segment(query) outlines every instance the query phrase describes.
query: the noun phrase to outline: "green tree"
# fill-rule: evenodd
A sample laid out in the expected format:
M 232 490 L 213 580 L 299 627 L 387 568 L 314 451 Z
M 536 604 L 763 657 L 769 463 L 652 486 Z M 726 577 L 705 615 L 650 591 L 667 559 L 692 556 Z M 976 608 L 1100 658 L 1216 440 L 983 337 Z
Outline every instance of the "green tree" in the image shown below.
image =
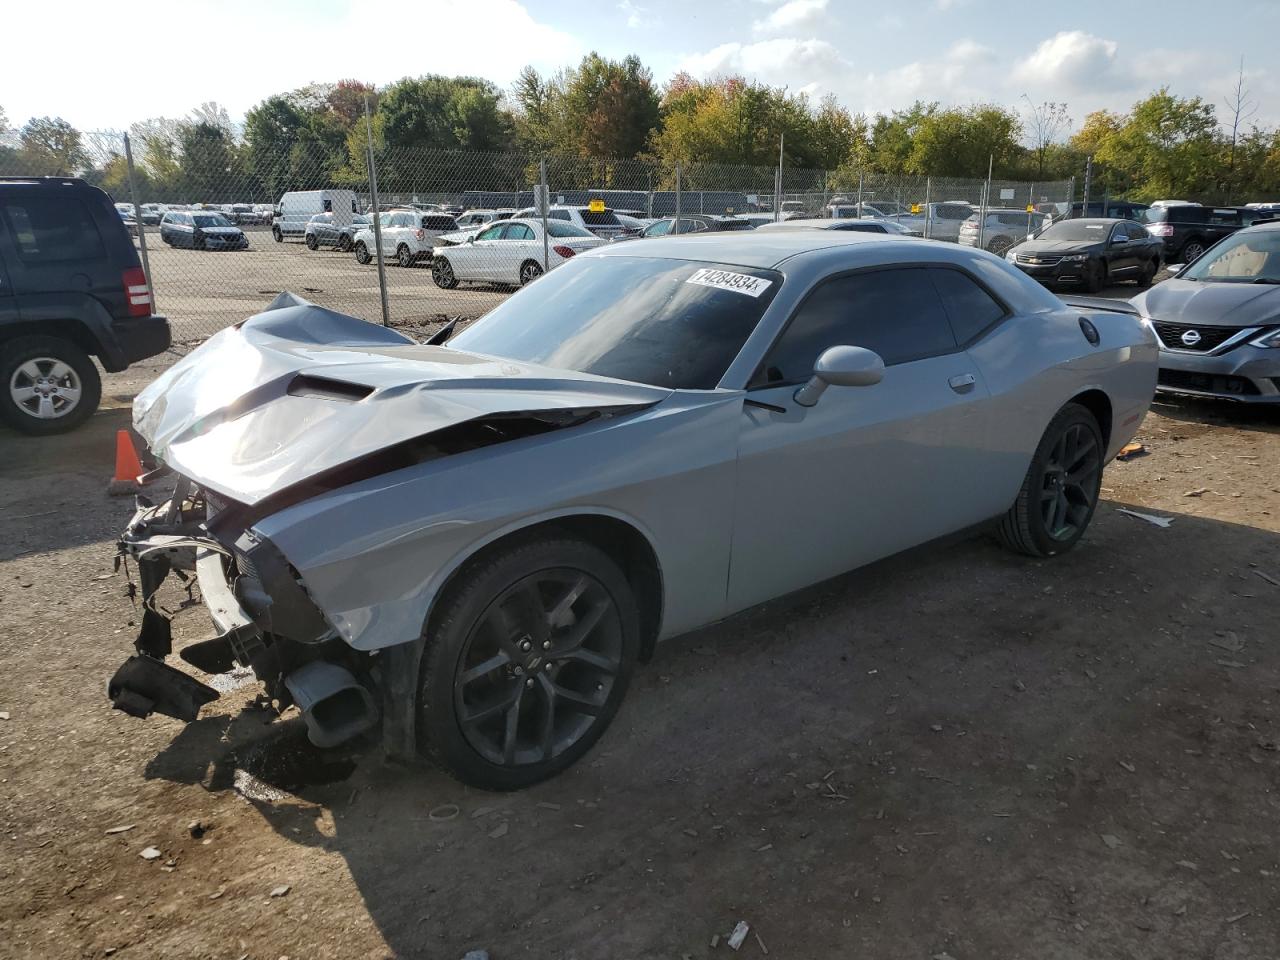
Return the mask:
M 185 123 L 180 129 L 178 136 L 178 151 L 182 172 L 183 188 L 188 198 L 194 201 L 220 203 L 243 199 L 250 190 L 249 180 L 242 155 L 228 132 L 220 126 L 206 122 Z
M 904 171 L 921 176 L 981 178 L 987 175 L 990 163 L 995 176 L 1009 176 L 1026 152 L 1019 142 L 1022 134 L 1021 122 L 1015 113 L 999 106 L 988 104 L 934 111 L 921 118 L 912 138 Z
M 89 158 L 83 146 L 81 134 L 66 121 L 61 118 L 42 117 L 31 119 L 21 130 L 19 134 L 21 161 L 33 171 L 55 176 L 64 176 L 79 173 L 89 166 Z
M 642 151 L 660 119 L 659 99 L 651 73 L 635 55 L 628 56 L 621 61 L 611 61 L 592 51 L 578 66 L 567 74 L 563 82 L 565 141 L 560 148 L 583 156 L 632 159 Z
M 249 168 L 270 197 L 277 198 L 286 191 L 292 189 L 293 149 L 303 137 L 308 117 L 289 95 L 273 95 L 248 111 L 245 120 L 246 157 Z

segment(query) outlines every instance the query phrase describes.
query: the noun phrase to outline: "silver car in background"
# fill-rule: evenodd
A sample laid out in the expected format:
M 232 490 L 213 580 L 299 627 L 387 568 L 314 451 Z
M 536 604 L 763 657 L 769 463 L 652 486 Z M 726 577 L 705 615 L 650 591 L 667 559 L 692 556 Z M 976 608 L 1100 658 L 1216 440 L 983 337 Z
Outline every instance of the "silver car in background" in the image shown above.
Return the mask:
M 165 662 L 173 641 L 156 592 L 170 570 L 194 569 L 218 635 L 180 650 L 182 660 L 207 674 L 249 665 L 282 709 L 296 703 L 315 743 L 336 744 L 381 724 L 381 744 L 390 755 L 431 757 L 470 785 L 514 790 L 561 772 L 591 748 L 619 708 L 633 670 L 661 641 L 907 548 L 992 520 L 1009 548 L 1037 558 L 1062 554 L 1083 536 L 1097 504 L 1103 467 L 1135 433 L 1154 392 L 1157 347 L 1149 328 L 1133 313 L 1068 306 L 1005 262 L 981 251 L 908 239 L 804 229 L 718 233 L 600 246 L 541 276 L 447 343 L 416 344 L 403 334 L 282 295 L 269 309 L 211 337 L 137 396 L 133 424 L 178 482 L 168 503 L 138 506 L 119 547 L 139 572 L 145 611 L 135 650 L 108 685 L 114 706 L 139 717 L 156 711 L 190 721 L 217 691 Z

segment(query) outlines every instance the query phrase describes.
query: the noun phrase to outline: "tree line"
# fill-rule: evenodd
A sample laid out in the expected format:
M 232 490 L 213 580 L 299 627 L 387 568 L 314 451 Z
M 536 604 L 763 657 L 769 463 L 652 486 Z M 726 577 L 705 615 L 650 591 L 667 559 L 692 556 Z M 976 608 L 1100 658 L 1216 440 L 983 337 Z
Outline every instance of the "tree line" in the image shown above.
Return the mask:
M 1253 108 L 1242 78 L 1222 117 L 1214 103 L 1158 89 L 1125 112 L 1093 111 L 1076 127 L 1064 103 L 979 104 L 947 107 L 924 100 L 884 115 L 853 114 L 832 96 L 818 99 L 737 76 L 702 81 L 682 72 L 660 86 L 637 56 L 612 60 L 591 52 L 577 65 L 546 76 L 527 66 L 508 92 L 481 78 L 435 76 L 407 77 L 380 89 L 352 80 L 310 85 L 263 99 L 235 126 L 224 107 L 207 102 L 182 119 L 154 118 L 130 128 L 140 189 L 149 200 L 273 200 L 286 190 L 345 185 L 365 189 L 370 137 L 381 188 L 388 191 L 511 190 L 536 181 L 536 158 L 547 157 L 564 185 L 634 188 L 669 187 L 676 162 L 707 174 L 708 165 L 769 168 L 781 159 L 787 169 L 821 171 L 815 182 L 822 188 L 847 192 L 866 173 L 983 179 L 990 170 L 997 179 L 1045 182 L 1076 177 L 1078 193 L 1087 157 L 1094 158 L 1094 195 L 1236 201 L 1280 198 L 1280 132 L 1251 123 Z M 85 136 L 61 118 L 42 117 L 11 130 L 0 109 L 0 171 L 84 175 L 119 197 L 127 194 L 126 169 L 117 148 L 91 150 Z M 693 188 L 737 188 L 734 182 L 685 183 Z

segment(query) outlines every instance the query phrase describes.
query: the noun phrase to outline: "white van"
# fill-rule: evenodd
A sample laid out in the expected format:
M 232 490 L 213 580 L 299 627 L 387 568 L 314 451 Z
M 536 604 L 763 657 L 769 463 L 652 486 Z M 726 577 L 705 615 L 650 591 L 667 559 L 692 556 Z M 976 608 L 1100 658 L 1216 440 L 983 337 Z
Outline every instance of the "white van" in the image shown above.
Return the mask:
M 286 192 L 281 198 L 272 228 L 272 234 L 277 243 L 288 237 L 304 239 L 307 224 L 315 215 L 332 212 L 334 226 L 349 226 L 352 222 L 352 217 L 357 211 L 354 191 L 341 189 L 297 191 Z

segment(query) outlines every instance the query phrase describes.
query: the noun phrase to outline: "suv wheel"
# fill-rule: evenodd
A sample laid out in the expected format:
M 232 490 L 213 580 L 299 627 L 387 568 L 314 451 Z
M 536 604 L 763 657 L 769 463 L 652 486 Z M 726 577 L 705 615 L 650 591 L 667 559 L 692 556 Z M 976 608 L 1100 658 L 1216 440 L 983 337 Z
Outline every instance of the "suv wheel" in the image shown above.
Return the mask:
M 449 261 L 443 257 L 436 257 L 432 264 L 432 277 L 435 284 L 442 289 L 455 289 L 458 285 L 458 280 Z
M 33 336 L 14 339 L 0 346 L 0 417 L 13 428 L 31 435 L 46 435 L 68 431 L 82 424 L 97 409 L 101 394 L 101 382 L 97 369 L 88 355 L 70 341 L 55 337 Z
M 1048 426 L 1036 451 L 1016 500 L 998 526 L 1001 539 L 1009 549 L 1035 557 L 1050 557 L 1070 550 L 1084 533 L 1095 511 L 1100 490 L 1105 445 L 1098 424 L 1091 412 L 1079 404 L 1067 403 Z
M 278 243 L 283 242 L 283 235 L 281 229 L 277 226 L 273 226 L 272 233 L 274 240 Z
M 406 244 L 400 244 L 397 249 L 397 262 L 401 267 L 406 268 L 412 267 L 416 258 L 414 254 Z
M 472 566 L 445 594 L 425 636 L 418 704 L 418 749 L 468 784 L 488 790 L 515 790 L 554 776 L 578 760 L 605 731 L 623 699 L 639 648 L 639 619 L 629 583 L 613 559 L 596 547 L 576 539 L 536 539 L 503 550 Z
M 363 265 L 371 262 L 372 258 L 365 243 L 362 241 L 356 243 L 354 248 L 355 254 L 355 258 L 358 263 Z
M 1194 239 L 1187 242 L 1181 249 L 1178 261 L 1183 264 L 1189 264 L 1200 257 L 1207 249 L 1203 242 L 1197 239 Z
M 340 252 L 350 252 L 352 248 L 352 239 L 350 235 L 346 234 L 340 234 L 337 245 Z
M 305 244 L 308 249 L 312 251 L 316 251 L 319 245 L 317 237 L 315 234 L 307 234 L 305 238 Z

